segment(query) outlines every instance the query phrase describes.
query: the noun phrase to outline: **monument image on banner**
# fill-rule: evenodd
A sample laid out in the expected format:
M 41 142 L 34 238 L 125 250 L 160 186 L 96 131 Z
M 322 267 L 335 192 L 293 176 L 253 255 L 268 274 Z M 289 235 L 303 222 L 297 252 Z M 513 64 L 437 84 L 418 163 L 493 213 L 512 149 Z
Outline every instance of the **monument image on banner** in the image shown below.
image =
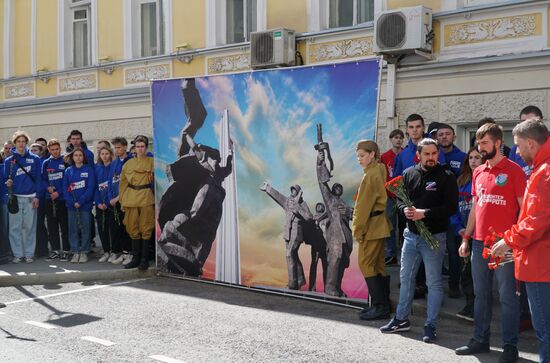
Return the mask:
M 377 60 L 361 62 L 201 77 L 193 79 L 154 81 L 152 87 L 157 207 L 157 260 L 159 271 L 169 274 L 191 276 L 266 288 L 309 291 L 314 294 L 367 299 L 368 292 L 357 263 L 357 255 L 350 229 L 355 194 L 362 178 L 362 171 L 356 160 L 354 146 L 359 139 L 372 139 L 374 135 L 379 71 Z

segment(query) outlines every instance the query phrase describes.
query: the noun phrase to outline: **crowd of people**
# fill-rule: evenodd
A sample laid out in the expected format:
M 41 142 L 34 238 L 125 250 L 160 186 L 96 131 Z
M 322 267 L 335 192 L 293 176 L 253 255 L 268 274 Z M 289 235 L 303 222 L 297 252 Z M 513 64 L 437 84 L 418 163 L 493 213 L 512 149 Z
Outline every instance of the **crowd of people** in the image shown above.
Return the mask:
M 352 226 L 353 234 L 359 245 L 359 263 L 371 296 L 371 305 L 360 312 L 361 320 L 390 319 L 389 280 L 386 266 L 400 263 L 399 299 L 394 316 L 380 330 L 383 334 L 409 331 L 411 327 L 409 319 L 413 299 L 427 295 L 427 315 L 424 325 L 423 342 L 436 342 L 438 317 L 444 297 L 444 274 L 448 275 L 448 298 L 465 297 L 465 307 L 456 315 L 474 322 L 473 336 L 467 344 L 456 349 L 456 355 L 472 355 L 490 351 L 493 285 L 495 279 L 501 310 L 502 353 L 499 362 L 516 362 L 518 358 L 518 342 L 521 320 L 531 321 L 539 341 L 540 362 L 550 362 L 550 265 L 544 260 L 550 256 L 550 141 L 541 110 L 535 106 L 529 106 L 520 111 L 520 121 L 513 130 L 514 145 L 511 149 L 503 143 L 503 128 L 490 118 L 481 119 L 470 149 L 465 153 L 455 145 L 456 133 L 451 125 L 435 122 L 430 124 L 426 134 L 424 119 L 419 114 L 412 114 L 406 120 L 407 145 L 403 148 L 405 134 L 399 129 L 390 132 L 391 149 L 381 155 L 377 144 L 372 141 L 363 140 L 357 143 L 357 160 L 365 172 L 357 194 Z
M 33 144 L 26 131 L 16 131 L 10 141 L 5 142 L 1 156 L 0 175 L 1 215 L 0 222 L 2 242 L 8 244 L 13 263 L 33 263 L 36 258 L 45 257 L 47 261 L 65 261 L 73 263 L 87 263 L 97 231 L 101 244 L 102 252 L 98 262 L 121 264 L 128 268 L 148 269 L 153 246 L 154 214 L 154 200 L 153 161 L 152 154 L 147 152 L 149 141 L 146 136 L 139 135 L 131 142 L 132 148 L 128 151 L 128 142 L 123 136 L 98 142 L 96 156 L 87 146 L 80 131 L 72 130 L 66 141 L 65 153 L 58 139 L 37 138 Z

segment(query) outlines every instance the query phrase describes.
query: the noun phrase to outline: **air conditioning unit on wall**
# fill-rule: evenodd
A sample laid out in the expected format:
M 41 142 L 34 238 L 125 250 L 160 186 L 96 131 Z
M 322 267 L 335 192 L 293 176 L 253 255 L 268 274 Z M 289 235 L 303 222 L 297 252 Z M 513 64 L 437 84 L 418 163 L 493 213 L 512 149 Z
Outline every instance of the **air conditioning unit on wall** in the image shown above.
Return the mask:
M 252 69 L 257 69 L 278 67 L 285 66 L 291 66 L 295 65 L 295 32 L 292 30 L 282 28 L 251 33 L 250 54 L 251 65 Z
M 417 6 L 381 12 L 375 19 L 374 36 L 375 38 L 374 51 L 379 54 L 387 54 L 391 55 L 416 53 L 419 52 L 431 53 L 433 40 L 432 21 L 432 9 L 422 6 Z

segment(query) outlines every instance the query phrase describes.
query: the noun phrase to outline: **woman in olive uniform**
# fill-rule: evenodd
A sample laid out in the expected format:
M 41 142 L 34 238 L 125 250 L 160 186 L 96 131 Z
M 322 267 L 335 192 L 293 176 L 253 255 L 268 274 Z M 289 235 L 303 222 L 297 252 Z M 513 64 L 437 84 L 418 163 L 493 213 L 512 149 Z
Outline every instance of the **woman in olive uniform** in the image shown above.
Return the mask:
M 153 158 L 147 156 L 148 139 L 144 136 L 139 135 L 134 139 L 134 143 L 136 151 L 136 156 L 125 163 L 120 176 L 119 197 L 119 201 L 125 213 L 123 222 L 132 241 L 132 251 L 133 257 L 132 261 L 125 266 L 125 268 L 133 268 L 137 267 L 141 270 L 146 270 L 149 266 L 149 241 L 155 226 L 154 214 L 153 172 L 154 168 Z
M 360 140 L 356 148 L 357 159 L 364 172 L 357 196 L 353 214 L 352 227 L 353 236 L 359 245 L 358 260 L 360 268 L 366 281 L 371 299 L 371 307 L 361 311 L 360 318 L 364 320 L 387 319 L 390 313 L 389 288 L 390 276 L 386 274 L 384 258 L 385 239 L 390 236 L 391 226 L 385 212 L 387 201 L 387 196 L 385 188 L 386 172 L 385 165 L 379 162 L 380 155 L 378 146 L 375 142 L 368 140 Z

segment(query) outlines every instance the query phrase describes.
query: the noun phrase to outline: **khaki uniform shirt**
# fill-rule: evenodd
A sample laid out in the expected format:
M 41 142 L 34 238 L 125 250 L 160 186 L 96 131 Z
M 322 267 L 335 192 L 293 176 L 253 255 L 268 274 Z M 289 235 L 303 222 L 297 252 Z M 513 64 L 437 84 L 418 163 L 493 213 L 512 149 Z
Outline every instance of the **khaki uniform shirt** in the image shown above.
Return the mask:
M 387 194 L 385 188 L 386 174 L 386 170 L 384 165 L 378 162 L 371 162 L 364 170 L 364 174 L 358 192 L 353 214 L 352 227 L 352 232 L 355 240 L 360 243 L 364 241 L 385 238 L 390 236 L 391 226 L 385 212 L 387 201 Z M 380 211 L 384 212 L 376 216 L 371 216 L 371 212 Z
M 153 205 L 155 204 L 153 191 L 150 187 L 142 189 L 135 189 L 131 186 L 139 187 L 152 184 L 154 181 L 153 177 L 154 163 L 153 158 L 149 157 L 139 158 L 136 157 L 129 160 L 124 164 L 120 177 L 119 193 L 120 197 L 119 201 L 122 207 L 143 207 Z

